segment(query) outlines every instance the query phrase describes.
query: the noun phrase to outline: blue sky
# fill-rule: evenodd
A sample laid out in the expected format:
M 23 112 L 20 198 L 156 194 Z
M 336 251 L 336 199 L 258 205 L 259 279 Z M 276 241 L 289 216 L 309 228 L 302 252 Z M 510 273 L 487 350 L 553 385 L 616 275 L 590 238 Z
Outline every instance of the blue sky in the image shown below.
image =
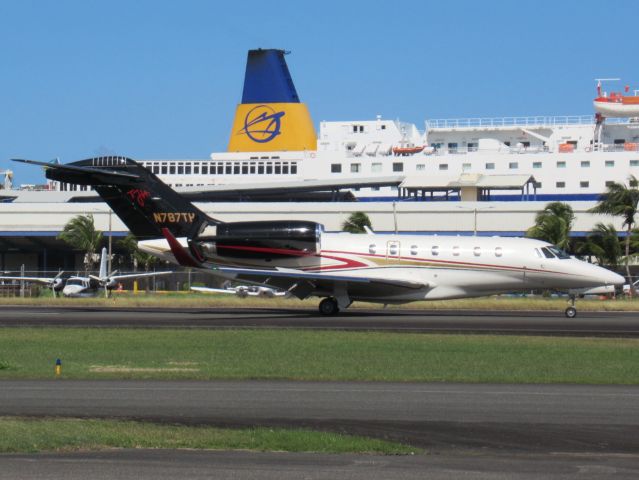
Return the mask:
M 293 52 L 286 58 L 301 99 L 308 104 L 316 125 L 322 120 L 374 119 L 375 115 L 417 123 L 421 129 L 425 119 L 485 116 L 591 114 L 596 77 L 617 77 L 639 89 L 639 72 L 636 67 L 636 5 L 632 0 L 592 1 L 408 1 L 263 1 L 223 2 L 187 0 L 181 1 L 3 0 L 0 4 L 0 166 L 16 171 L 15 183 L 41 183 L 44 177 L 38 168 L 17 165 L 7 159 L 14 157 L 48 160 L 59 156 L 64 163 L 101 154 L 121 154 L 136 158 L 206 158 L 213 151 L 225 150 L 236 104 L 240 101 L 247 49 L 256 48 L 282 48 Z

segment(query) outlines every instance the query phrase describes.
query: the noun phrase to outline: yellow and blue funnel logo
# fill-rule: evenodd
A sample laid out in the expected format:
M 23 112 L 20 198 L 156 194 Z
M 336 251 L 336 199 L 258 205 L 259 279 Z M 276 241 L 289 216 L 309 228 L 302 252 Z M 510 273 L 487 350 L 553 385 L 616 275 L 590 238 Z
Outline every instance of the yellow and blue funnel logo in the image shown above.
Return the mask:
M 306 105 L 300 102 L 284 58 L 285 51 L 272 49 L 265 50 L 259 49 L 249 51 L 246 70 L 242 102 L 237 108 L 227 151 L 236 152 L 283 151 L 317 150 L 317 140 L 311 117 Z
M 315 132 L 309 112 L 305 104 L 299 103 L 272 103 L 270 104 L 242 104 L 238 105 L 229 144 L 228 151 L 250 152 L 265 151 L 292 151 L 317 150 L 317 141 Z

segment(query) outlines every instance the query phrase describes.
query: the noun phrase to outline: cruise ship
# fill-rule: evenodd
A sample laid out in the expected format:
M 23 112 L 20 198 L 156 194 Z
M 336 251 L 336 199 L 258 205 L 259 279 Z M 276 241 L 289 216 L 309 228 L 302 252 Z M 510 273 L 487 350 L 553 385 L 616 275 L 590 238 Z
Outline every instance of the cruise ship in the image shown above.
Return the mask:
M 285 60 L 285 51 L 273 49 L 249 50 L 241 104 L 237 106 L 227 151 L 212 153 L 208 159 L 190 160 L 141 160 L 144 165 L 177 190 L 204 189 L 219 185 L 296 184 L 311 181 L 339 184 L 348 181 L 358 201 L 436 201 L 453 200 L 476 201 L 509 201 L 596 200 L 610 182 L 628 182 L 630 176 L 639 176 L 639 91 L 605 92 L 599 82 L 593 114 L 570 116 L 544 116 L 426 120 L 423 129 L 414 124 L 381 118 L 353 121 L 321 121 L 317 135 L 309 110 L 299 98 Z M 81 188 L 75 185 L 54 183 L 54 190 L 73 191 Z M 398 178 L 397 183 L 375 185 L 370 179 Z

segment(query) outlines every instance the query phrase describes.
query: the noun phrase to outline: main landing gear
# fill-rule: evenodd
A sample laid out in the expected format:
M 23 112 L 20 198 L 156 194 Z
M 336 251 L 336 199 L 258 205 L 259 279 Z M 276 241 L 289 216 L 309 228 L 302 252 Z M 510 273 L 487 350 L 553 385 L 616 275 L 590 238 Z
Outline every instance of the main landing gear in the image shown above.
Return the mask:
M 336 299 L 332 297 L 327 297 L 322 300 L 319 304 L 319 312 L 323 315 L 329 316 L 334 315 L 338 313 L 340 309 L 338 303 Z
M 565 311 L 565 315 L 566 317 L 571 319 L 576 317 L 577 313 L 577 308 L 576 310 L 575 303 L 576 297 L 573 293 L 570 297 L 571 302 L 571 306 L 567 307 Z

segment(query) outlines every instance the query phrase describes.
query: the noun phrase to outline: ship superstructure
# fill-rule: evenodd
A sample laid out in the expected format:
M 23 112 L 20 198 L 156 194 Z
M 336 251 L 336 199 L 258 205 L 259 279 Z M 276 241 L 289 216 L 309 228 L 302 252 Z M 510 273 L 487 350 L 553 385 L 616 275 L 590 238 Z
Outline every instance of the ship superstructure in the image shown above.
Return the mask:
M 610 182 L 627 182 L 631 175 L 639 177 L 639 118 L 632 116 L 639 103 L 638 95 L 607 94 L 599 89 L 595 105 L 598 115 L 446 119 L 426 120 L 423 130 L 413 124 L 381 118 L 358 121 L 322 121 L 316 134 L 309 112 L 298 96 L 281 50 L 251 50 L 248 57 L 242 103 L 238 105 L 227 152 L 212 153 L 208 159 L 192 160 L 143 160 L 144 165 L 173 187 L 201 187 L 224 184 L 248 184 L 270 182 L 301 182 L 309 180 L 333 180 L 337 182 L 361 178 L 403 176 L 406 180 L 397 187 L 356 188 L 354 193 L 360 200 L 437 200 L 448 199 L 479 200 L 596 200 Z M 76 190 L 78 186 L 62 184 L 57 187 L 62 190 Z M 623 108 L 623 115 L 615 115 L 615 109 Z

